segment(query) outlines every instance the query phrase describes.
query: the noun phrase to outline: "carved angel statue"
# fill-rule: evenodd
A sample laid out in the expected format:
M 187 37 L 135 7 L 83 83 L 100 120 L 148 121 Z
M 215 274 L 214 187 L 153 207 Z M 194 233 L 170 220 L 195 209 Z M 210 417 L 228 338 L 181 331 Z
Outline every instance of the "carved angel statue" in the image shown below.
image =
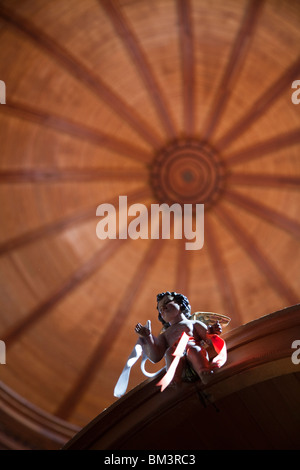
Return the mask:
M 156 337 L 152 334 L 150 321 L 147 322 L 147 326 L 143 326 L 139 323 L 135 326 L 135 330 L 139 337 L 134 349 L 130 355 L 114 390 L 114 396 L 119 397 L 126 393 L 131 367 L 143 355 L 141 368 L 144 374 L 149 377 L 159 374 L 161 370 L 152 375 L 145 371 L 145 363 L 147 359 L 154 363 L 159 362 L 164 356 L 166 365 L 166 373 L 157 385 L 161 386 L 161 392 L 169 385 L 175 385 L 184 380 L 193 380 L 200 379 L 205 383 L 208 376 L 212 374 L 226 362 L 227 357 L 225 341 L 219 336 L 222 332 L 222 324 L 226 326 L 230 320 L 228 316 L 207 312 L 198 312 L 191 315 L 191 309 L 188 299 L 182 294 L 174 292 L 164 292 L 157 295 L 158 319 L 162 322 L 163 326 L 161 333 Z

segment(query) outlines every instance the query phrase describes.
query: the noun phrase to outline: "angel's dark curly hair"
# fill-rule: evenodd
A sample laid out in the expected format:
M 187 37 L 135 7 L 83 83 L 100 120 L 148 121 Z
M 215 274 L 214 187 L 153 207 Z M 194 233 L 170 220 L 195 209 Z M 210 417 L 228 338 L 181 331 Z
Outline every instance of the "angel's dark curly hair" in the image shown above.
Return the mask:
M 158 302 L 164 297 L 168 295 L 172 296 L 175 303 L 176 302 L 180 307 L 180 309 L 182 313 L 187 317 L 185 318 L 190 318 L 191 316 L 191 309 L 190 304 L 187 298 L 187 297 L 182 294 L 176 292 L 172 292 L 166 291 L 168 292 L 164 292 L 157 295 L 157 310 L 158 308 Z M 160 311 L 158 317 L 158 318 L 165 328 L 169 327 L 170 323 L 164 321 L 160 313 Z

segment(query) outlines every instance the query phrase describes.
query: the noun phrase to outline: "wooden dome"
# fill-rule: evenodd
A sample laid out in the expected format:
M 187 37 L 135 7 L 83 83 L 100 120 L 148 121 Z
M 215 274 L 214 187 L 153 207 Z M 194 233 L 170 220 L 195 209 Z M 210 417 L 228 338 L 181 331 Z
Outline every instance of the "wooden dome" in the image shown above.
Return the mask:
M 0 106 L 1 139 L 0 195 L 1 209 L 1 312 L 0 339 L 6 343 L 6 364 L 0 366 L 1 381 L 25 399 L 46 412 L 77 426 L 84 425 L 115 401 L 113 388 L 136 339 L 134 324 L 151 319 L 154 332 L 158 333 L 160 325 L 156 319 L 156 294 L 167 290 L 181 292 L 189 298 L 193 311 L 211 311 L 230 316 L 231 322 L 226 331 L 298 302 L 300 259 L 299 255 L 300 107 L 292 102 L 292 82 L 300 78 L 300 3 L 293 0 L 215 0 L 211 2 L 203 0 L 84 0 L 37 1 L 0 0 L 0 79 L 6 84 L 6 103 Z M 120 194 L 128 197 L 128 204 L 181 203 L 204 203 L 204 248 L 194 251 L 185 250 L 184 239 L 98 239 L 96 233 L 98 204 L 109 203 L 117 207 Z M 137 370 L 132 372 L 130 387 L 141 382 L 144 376 Z

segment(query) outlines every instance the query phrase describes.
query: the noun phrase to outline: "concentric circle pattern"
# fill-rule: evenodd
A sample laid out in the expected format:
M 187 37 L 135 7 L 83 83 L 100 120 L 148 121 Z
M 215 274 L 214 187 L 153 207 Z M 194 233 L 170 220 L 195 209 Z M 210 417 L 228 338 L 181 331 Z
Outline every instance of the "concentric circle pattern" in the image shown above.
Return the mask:
M 162 203 L 175 204 L 173 203 L 186 204 L 206 204 L 206 209 L 216 200 L 223 184 L 224 169 L 222 168 L 222 164 L 214 153 L 209 147 L 194 139 L 187 139 L 174 142 L 159 152 L 152 165 L 151 172 L 151 183 L 156 199 Z
M 168 290 L 182 292 L 189 298 L 193 312 L 212 312 L 232 318 L 225 331 L 299 302 L 300 110 L 297 82 L 300 78 L 300 1 L 287 0 L 0 0 L 0 57 L 1 103 L 6 92 L 6 104 L 0 104 L 0 298 L 1 306 L 0 339 L 6 344 L 6 365 L 0 364 L 1 380 L 17 394 L 48 413 L 76 425 L 84 425 L 115 401 L 112 391 L 137 338 L 133 326 L 151 319 L 154 335 L 160 331 L 155 301 L 157 293 Z M 200 250 L 186 249 L 187 239 L 152 237 L 151 208 L 156 204 L 204 204 L 204 244 Z M 100 204 L 108 204 L 112 214 L 112 237 L 98 239 L 96 229 L 100 218 L 96 211 Z M 131 237 L 128 226 L 139 228 L 139 211 L 145 215 L 143 238 Z M 130 376 L 129 390 L 145 379 L 137 365 Z M 120 196 L 127 196 L 127 205 L 119 206 Z

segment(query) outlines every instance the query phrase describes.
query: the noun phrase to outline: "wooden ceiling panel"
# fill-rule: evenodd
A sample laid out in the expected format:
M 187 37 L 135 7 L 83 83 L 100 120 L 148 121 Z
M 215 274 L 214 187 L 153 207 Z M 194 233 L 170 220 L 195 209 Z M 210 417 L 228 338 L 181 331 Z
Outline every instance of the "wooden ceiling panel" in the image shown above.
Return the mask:
M 243 101 L 245 97 L 240 97 L 239 102 L 240 108 L 244 108 L 245 123 L 250 116 L 249 127 L 245 127 L 239 132 L 233 134 L 233 138 L 229 135 L 228 141 L 225 133 L 226 141 L 221 137 L 218 144 L 222 146 L 223 141 L 225 145 L 222 154 L 226 159 L 243 152 L 255 146 L 259 147 L 264 152 L 275 152 L 280 148 L 289 148 L 299 141 L 299 128 L 297 107 L 292 103 L 291 98 L 293 90 L 291 86 L 293 79 L 288 79 L 281 95 L 269 104 L 267 103 L 263 113 L 259 113 L 257 117 L 251 117 L 251 108 L 248 113 L 246 106 Z M 260 132 L 263 127 L 265 132 Z M 272 86 L 269 90 L 272 91 Z M 262 99 L 264 98 L 262 93 Z
M 227 260 L 229 275 L 233 280 L 235 294 L 239 308 L 242 313 L 243 323 L 249 321 L 250 318 L 257 318 L 267 313 L 264 309 L 264 299 L 268 299 L 268 306 L 271 311 L 276 311 L 276 305 L 283 307 L 297 303 L 297 292 L 290 286 L 290 281 L 286 282 L 281 275 L 282 269 L 277 269 L 273 261 L 273 257 L 266 253 L 264 249 L 264 243 L 268 238 L 267 232 L 264 232 L 263 227 L 256 223 L 256 229 L 253 223 L 254 218 L 251 219 L 244 217 L 241 210 L 224 203 L 216 210 L 216 214 L 220 222 L 229 233 L 235 245 L 235 255 Z M 225 260 L 230 253 L 224 252 Z
M 291 296 L 291 304 L 293 296 L 297 303 L 299 284 L 299 257 L 296 255 L 299 250 L 299 237 L 295 237 L 291 231 L 283 229 L 281 226 L 269 222 L 267 218 L 258 217 L 253 213 L 235 205 L 226 203 L 225 207 L 230 210 L 233 215 L 236 215 L 242 228 L 249 234 L 249 236 L 255 238 L 256 245 L 260 251 L 265 257 L 265 259 L 270 261 L 274 269 L 274 273 L 277 272 L 279 278 L 285 286 L 289 286 L 287 297 Z
M 132 102 L 127 98 L 126 103 L 134 110 L 142 107 L 147 109 L 147 116 L 145 121 L 156 127 L 155 132 L 161 134 L 161 128 L 156 123 L 156 117 L 154 109 L 141 80 L 131 59 L 126 52 L 125 41 L 123 37 L 119 39 L 103 10 L 102 2 L 92 2 L 88 5 L 83 5 L 76 0 L 69 3 L 67 15 L 65 4 L 59 4 L 54 8 L 49 4 L 45 4 L 42 8 L 36 9 L 35 2 L 30 2 L 20 10 L 20 14 L 29 21 L 34 17 L 34 25 L 39 25 L 48 37 L 59 44 L 64 44 L 65 50 L 81 64 L 92 72 L 99 76 L 99 80 L 108 86 L 121 101 L 123 96 L 131 97 Z M 88 31 L 84 28 L 88 22 L 90 26 Z M 74 34 L 74 25 L 76 25 L 76 34 Z M 142 92 L 137 95 L 137 88 Z M 144 119 L 142 112 L 140 119 Z M 119 12 L 120 8 L 115 8 Z
M 123 20 L 123 26 L 127 24 L 127 30 L 118 29 L 119 33 L 123 35 L 123 39 L 129 53 L 136 64 L 137 68 L 157 112 L 157 120 L 160 124 L 161 129 L 164 129 L 165 139 L 175 139 L 180 132 L 182 124 L 182 102 L 181 98 L 182 88 L 182 68 L 180 46 L 178 38 L 180 28 L 176 2 L 168 0 L 152 3 L 142 2 L 137 9 L 134 3 L 121 1 L 117 4 L 120 5 L 118 18 Z M 112 3 L 105 0 L 99 0 L 106 10 L 108 5 Z M 109 16 L 116 26 L 116 15 L 110 11 Z M 131 35 L 127 36 L 130 31 Z
M 251 41 L 246 52 L 247 56 L 243 56 L 243 65 L 235 82 L 232 94 L 223 116 L 222 125 L 217 131 L 215 135 L 218 145 L 222 147 L 232 143 L 231 129 L 232 125 L 232 116 L 234 116 L 236 128 L 240 130 L 233 135 L 235 140 L 241 132 L 249 129 L 253 122 L 268 111 L 269 107 L 274 105 L 281 95 L 285 94 L 286 100 L 292 83 L 299 76 L 299 32 L 294 27 L 287 29 L 286 23 L 282 21 L 273 2 L 253 2 L 262 6 L 256 27 L 251 37 Z M 257 63 L 263 63 L 268 72 L 258 79 L 257 68 Z M 272 33 L 275 23 L 277 32 L 275 38 Z M 285 111 L 289 112 L 289 107 L 285 105 Z M 284 121 L 285 112 L 280 119 Z M 277 116 L 273 111 L 272 116 Z M 288 5 L 292 2 L 284 2 Z
M 1 152 L 0 159 L 0 198 L 1 340 L 7 341 L 8 359 L 2 375 L 8 385 L 34 403 L 67 421 L 83 425 L 115 400 L 112 391 L 135 340 L 134 324 L 151 319 L 155 333 L 159 331 L 155 301 L 157 293 L 168 290 L 182 292 L 188 296 L 193 310 L 216 311 L 230 316 L 232 328 L 298 301 L 299 279 L 299 181 L 299 108 L 291 102 L 291 82 L 299 77 L 299 4 L 288 0 L 232 0 L 228 1 L 182 0 L 133 1 L 125 0 L 65 0 L 50 2 L 4 0 L 0 4 L 1 79 L 6 83 L 6 105 L 0 105 Z M 149 210 L 153 203 L 205 203 L 204 247 L 197 251 L 186 250 L 184 240 L 150 240 L 101 240 L 96 237 L 97 205 L 111 202 L 117 209 L 120 195 L 128 195 L 128 204 L 141 203 Z M 132 375 L 133 386 L 143 379 L 138 369 Z
M 240 309 L 235 290 L 235 272 L 229 269 L 233 259 L 235 259 L 236 248 L 230 235 L 226 229 L 218 219 L 210 212 L 206 217 L 205 224 L 205 242 L 204 253 L 206 253 L 208 260 L 208 266 L 204 273 L 198 274 L 201 281 L 199 288 L 199 310 L 221 312 L 231 317 L 230 328 L 234 328 L 236 324 L 244 323 L 243 313 Z M 208 286 L 202 286 L 202 280 L 207 279 L 207 275 L 211 278 Z M 206 295 L 206 291 L 209 287 L 212 289 L 210 294 L 205 301 Z M 203 306 L 203 302 L 208 302 Z M 198 264 L 200 260 L 198 256 Z
M 208 223 L 205 227 L 205 238 L 204 240 L 205 246 L 202 250 L 201 254 L 198 252 L 186 255 L 190 258 L 190 281 L 188 285 L 189 287 L 189 298 L 193 311 L 222 311 L 226 314 L 221 292 L 215 271 L 216 268 L 212 257 L 211 248 L 208 244 Z M 214 253 L 217 253 L 220 248 L 219 244 L 213 247 Z
M 6 54 L 18 58 L 5 73 L 4 80 L 8 83 L 12 83 L 11 76 L 18 75 L 24 77 L 12 94 L 13 99 L 29 104 L 38 103 L 38 108 L 70 119 L 75 116 L 80 116 L 82 122 L 97 123 L 102 132 L 110 130 L 111 136 L 117 132 L 119 137 L 126 136 L 129 141 L 140 142 L 141 146 L 144 140 L 151 145 L 159 145 L 160 140 L 150 126 L 137 115 L 135 110 L 123 101 L 122 97 L 115 94 L 111 87 L 95 75 L 92 68 L 88 68 L 70 52 L 56 42 L 54 38 L 46 34 L 32 23 L 6 9 L 0 8 L 7 21 L 8 34 L 7 41 L 11 49 L 0 59 L 9 64 L 6 58 Z M 29 62 L 35 64 L 29 68 L 25 65 Z M 23 53 L 19 58 L 21 49 Z M 31 83 L 35 83 L 34 88 Z
M 1 258 L 0 265 L 1 279 L 6 279 L 6 282 L 1 282 L 1 331 L 1 338 L 3 337 L 8 328 L 14 324 L 18 319 L 26 316 L 28 311 L 29 310 L 35 307 L 37 301 L 35 293 L 32 288 L 32 286 L 25 282 L 19 271 L 18 267 L 9 256 L 5 258 Z
M 240 41 L 239 34 L 240 26 L 244 21 L 246 2 L 240 2 L 239 6 L 230 2 L 225 2 L 215 1 L 214 6 L 208 9 L 204 1 L 191 1 L 191 11 L 194 40 L 195 82 L 196 82 L 195 91 L 196 101 L 195 111 L 197 128 L 196 130 L 204 140 L 208 139 L 212 131 L 212 126 L 216 125 L 217 116 L 223 103 L 223 99 L 227 97 L 228 91 L 228 83 L 230 76 L 227 70 L 231 70 L 233 56 L 236 61 L 236 48 Z
M 144 170 L 145 166 L 152 158 L 152 153 L 114 137 L 110 137 L 97 129 L 97 123 L 87 126 L 72 120 L 59 118 L 59 117 L 15 102 L 0 109 L 1 127 L 6 138 L 2 140 L 3 148 L 3 157 L 1 163 L 3 170 L 36 170 L 37 174 L 39 169 L 48 170 L 50 180 L 51 176 L 57 169 L 57 179 L 59 179 L 59 170 L 78 169 L 88 171 L 88 169 L 106 169 L 128 169 L 127 179 L 133 170 Z M 18 129 L 19 140 L 13 139 L 16 126 Z M 101 173 L 97 176 L 100 180 Z
M 289 188 L 284 191 L 276 188 L 271 193 L 270 188 L 250 186 L 246 188 L 239 188 L 235 190 L 229 190 L 224 193 L 225 200 L 231 202 L 235 207 L 238 206 L 256 215 L 259 219 L 266 220 L 270 223 L 285 230 L 291 235 L 299 240 L 300 232 L 300 225 L 297 216 L 297 212 L 296 208 L 299 203 L 299 191 L 297 191 L 297 187 Z
M 0 188 L 0 200 L 5 201 L 2 207 L 2 216 L 7 222 L 4 233 L 2 243 L 10 242 L 17 240 L 16 244 L 22 243 L 21 237 L 26 238 L 31 236 L 33 237 L 50 233 L 56 229 L 58 225 L 65 225 L 79 217 L 81 213 L 88 211 L 89 216 L 96 217 L 96 209 L 99 204 L 112 202 L 118 204 L 118 193 L 119 183 L 116 181 L 87 182 L 83 181 L 80 184 L 81 191 L 78 190 L 78 182 L 66 182 L 60 183 L 34 184 L 26 183 L 19 185 L 15 185 L 12 193 L 14 196 L 7 201 L 5 197 L 6 184 L 2 184 Z M 127 182 L 122 189 L 123 193 L 130 195 L 136 193 L 141 186 L 140 181 L 136 182 Z M 97 219 L 95 219 L 95 228 L 97 224 Z
M 289 144 L 281 146 L 279 142 L 276 146 L 276 139 L 271 139 L 261 146 L 259 144 L 248 148 L 243 151 L 232 153 L 228 160 L 230 167 L 228 174 L 230 184 L 238 185 L 242 186 L 247 183 L 247 180 L 239 180 L 239 175 L 244 175 L 249 177 L 249 185 L 255 174 L 258 176 L 257 182 L 253 184 L 260 187 L 259 178 L 262 178 L 263 186 L 268 188 L 267 179 L 263 180 L 263 178 L 270 178 L 270 187 L 277 187 L 271 184 L 272 179 L 277 182 L 280 188 L 286 190 L 289 185 L 284 185 L 284 181 L 290 180 L 291 184 L 293 180 L 297 181 L 299 172 L 298 168 L 299 164 L 299 156 L 300 144 L 296 142 L 292 143 L 293 139 L 300 139 L 297 131 L 286 134 Z M 280 178 L 283 178 L 282 186 L 280 186 Z M 272 152 L 273 145 L 277 147 Z M 284 158 L 285 165 L 281 165 Z M 260 166 L 258 173 L 258 162 Z M 295 189 L 296 182 L 293 186 Z M 259 162 L 254 161 L 259 159 Z

